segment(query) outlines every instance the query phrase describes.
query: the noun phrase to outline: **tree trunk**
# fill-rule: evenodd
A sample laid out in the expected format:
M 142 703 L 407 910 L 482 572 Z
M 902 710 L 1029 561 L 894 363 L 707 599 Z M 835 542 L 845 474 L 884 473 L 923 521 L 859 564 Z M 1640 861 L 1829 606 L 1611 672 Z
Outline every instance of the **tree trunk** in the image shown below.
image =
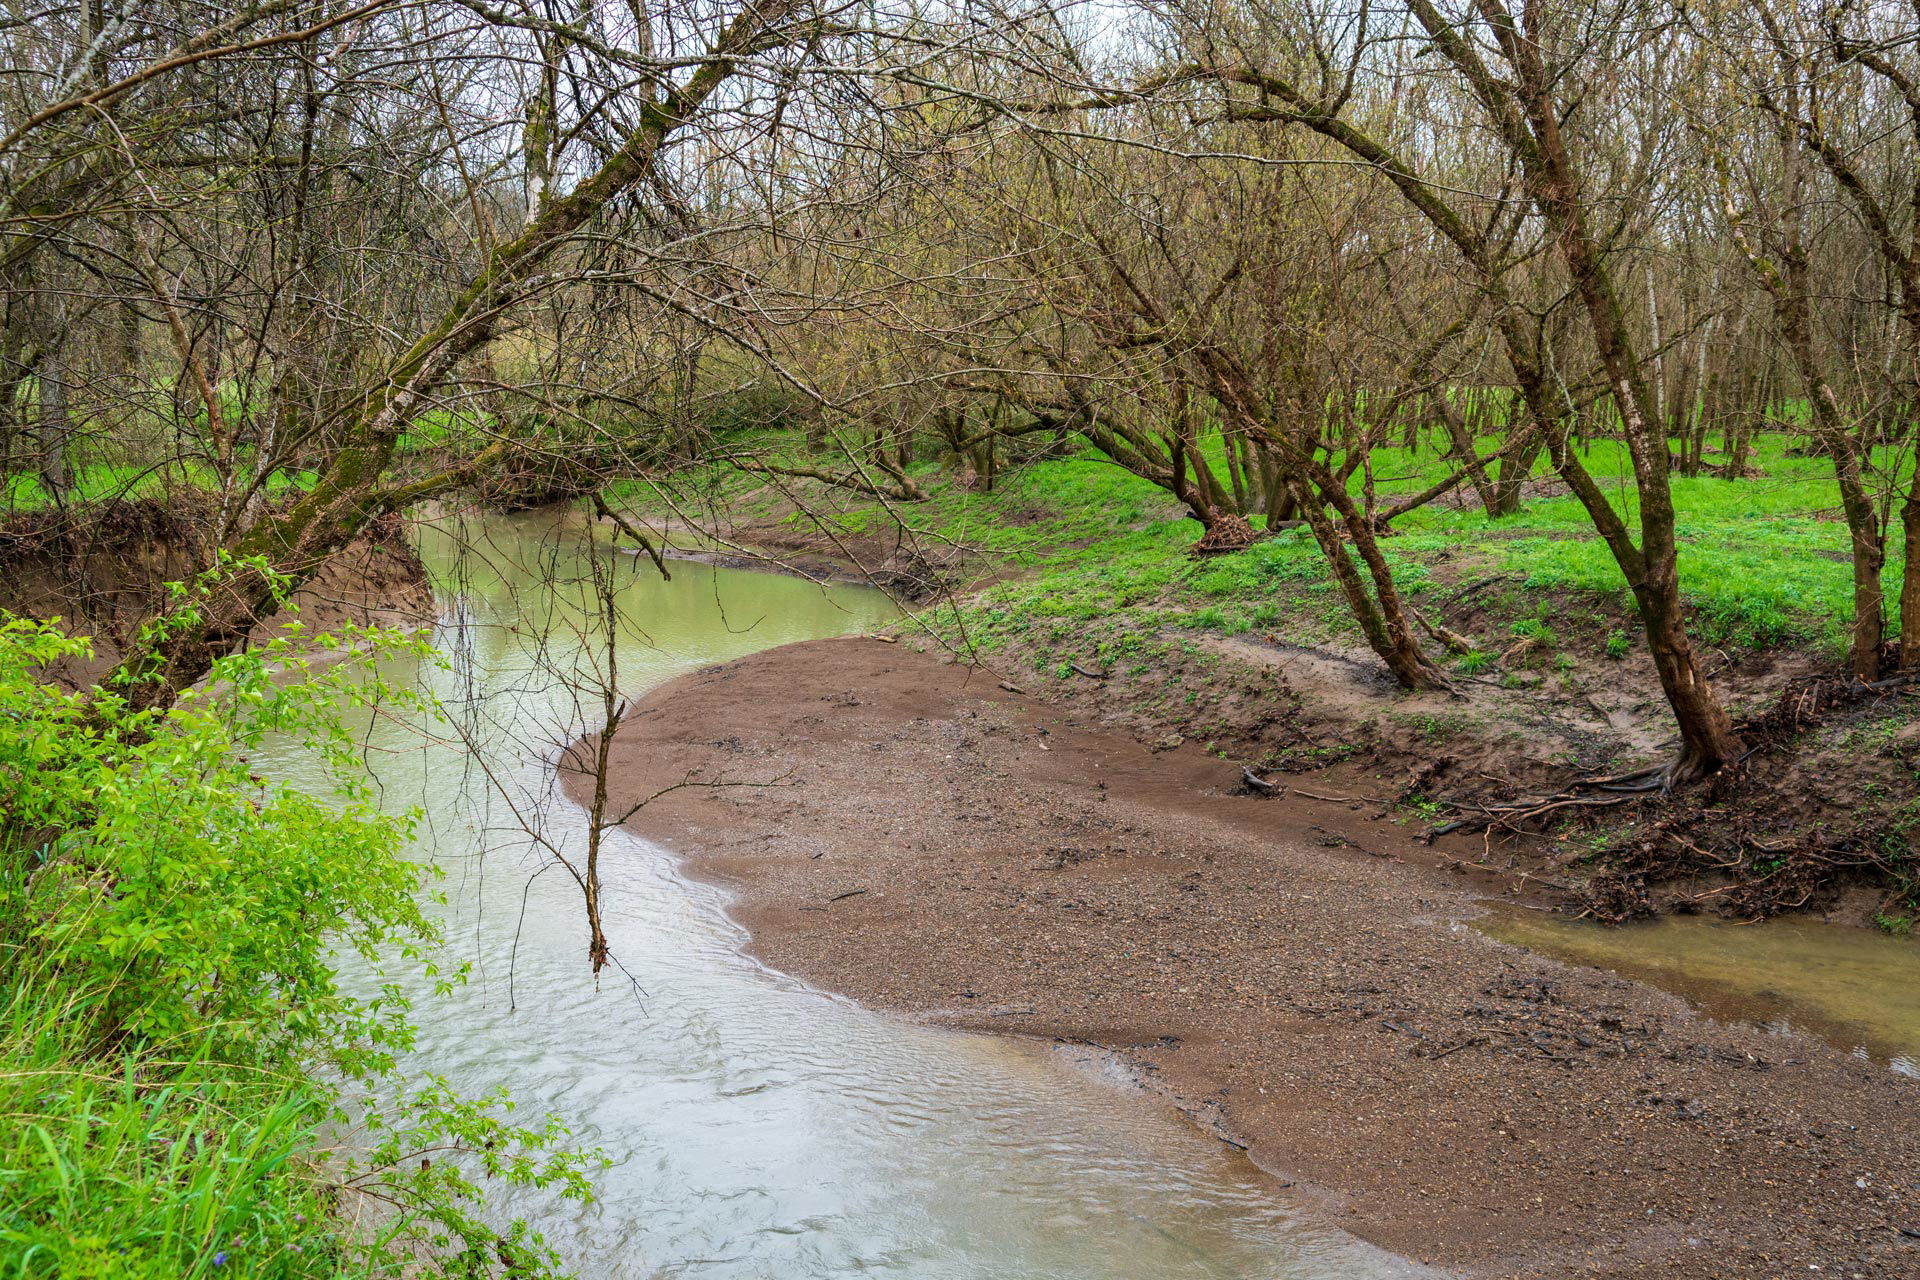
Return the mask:
M 1901 631 L 1900 663 L 1904 670 L 1920 669 L 1920 469 L 1916 469 L 1902 505 L 1903 546 L 1905 559 L 1900 599 Z
M 1323 484 L 1310 486 L 1295 470 L 1288 478 L 1296 488 L 1295 500 L 1369 644 L 1402 688 L 1417 690 L 1451 687 L 1443 672 L 1426 656 L 1407 621 L 1405 612 L 1365 516 L 1343 521 L 1376 586 L 1371 594 L 1353 561 L 1340 529 L 1326 512 L 1333 493 Z M 1351 509 L 1351 498 L 1343 504 Z
M 1502 459 L 1492 489 L 1493 503 L 1488 509 L 1488 516 L 1502 518 L 1520 513 L 1524 496 L 1524 487 L 1545 444 L 1545 435 L 1540 425 L 1529 421 L 1515 429 L 1529 432 L 1529 439 L 1518 451 Z
M 1667 774 L 1670 783 L 1684 783 L 1709 775 L 1740 757 L 1742 746 L 1724 709 L 1701 670 L 1686 633 L 1679 584 L 1675 515 L 1669 481 L 1670 453 L 1666 432 L 1631 339 L 1625 313 L 1600 247 L 1591 233 L 1576 168 L 1561 129 L 1561 114 L 1538 46 L 1530 36 L 1515 39 L 1506 50 L 1521 81 L 1519 94 L 1536 150 L 1526 158 L 1536 183 L 1535 199 L 1553 232 L 1588 319 L 1594 344 L 1620 417 L 1639 492 L 1640 522 L 1637 572 L 1627 573 L 1644 619 L 1657 670 L 1680 729 L 1683 750 Z M 1583 499 L 1595 519 L 1618 523 L 1611 507 L 1568 448 L 1563 455 L 1589 484 Z M 1633 545 L 1620 529 L 1625 548 Z
M 1468 464 L 1477 456 L 1475 437 L 1460 412 L 1444 391 L 1434 397 L 1434 403 L 1451 440 L 1451 455 Z M 1500 515 L 1501 497 L 1497 482 L 1489 478 L 1484 467 L 1475 467 L 1469 477 L 1485 513 L 1491 518 Z
M 1679 724 L 1682 740 L 1681 755 L 1669 766 L 1666 777 L 1669 785 L 1683 785 L 1710 775 L 1738 759 L 1739 743 L 1727 714 L 1702 673 L 1685 626 L 1676 583 L 1655 579 L 1635 591 L 1645 623 L 1649 648 L 1665 694 Z
M 39 471 L 45 491 L 56 505 L 64 506 L 70 496 L 72 483 L 68 452 L 72 427 L 68 395 L 67 373 L 62 340 L 54 340 L 42 354 L 38 364 L 38 437 Z
M 1723 200 L 1729 212 L 1730 235 L 1771 299 L 1775 321 L 1798 374 L 1809 405 L 1810 427 L 1821 451 L 1831 458 L 1849 531 L 1854 592 L 1849 666 L 1857 679 L 1868 683 L 1878 678 L 1884 630 L 1884 599 L 1882 578 L 1885 550 L 1878 509 L 1863 480 L 1863 468 L 1872 443 L 1850 428 L 1816 348 L 1810 260 L 1803 219 L 1805 176 L 1797 132 L 1783 128 L 1778 132 L 1783 159 L 1780 188 L 1775 193 L 1778 210 L 1769 239 L 1778 248 L 1780 267 L 1750 238 L 1740 218 L 1728 179 L 1722 174 Z

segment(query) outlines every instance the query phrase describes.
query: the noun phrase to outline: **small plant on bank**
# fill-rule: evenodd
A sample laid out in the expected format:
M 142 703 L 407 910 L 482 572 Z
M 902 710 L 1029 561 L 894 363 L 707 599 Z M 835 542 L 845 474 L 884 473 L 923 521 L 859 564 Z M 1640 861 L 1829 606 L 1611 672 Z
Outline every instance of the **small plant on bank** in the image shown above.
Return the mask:
M 1475 675 L 1488 668 L 1492 663 L 1492 657 L 1484 651 L 1476 649 L 1460 655 L 1455 662 L 1455 668 L 1465 675 Z
M 1618 661 L 1624 659 L 1631 650 L 1631 641 L 1625 630 L 1615 629 L 1608 634 L 1605 643 L 1605 653 L 1608 658 Z
M 1548 649 L 1558 646 L 1558 637 L 1551 627 L 1541 618 L 1526 618 L 1513 623 L 1509 629 L 1512 636 L 1525 641 L 1530 641 L 1539 648 Z
M 1429 821 L 1436 820 L 1447 813 L 1447 805 L 1415 792 L 1407 798 L 1405 803 L 1422 818 Z
M 1873 918 L 1875 926 L 1884 933 L 1894 938 L 1908 938 L 1913 931 L 1914 921 L 1911 916 L 1877 912 Z

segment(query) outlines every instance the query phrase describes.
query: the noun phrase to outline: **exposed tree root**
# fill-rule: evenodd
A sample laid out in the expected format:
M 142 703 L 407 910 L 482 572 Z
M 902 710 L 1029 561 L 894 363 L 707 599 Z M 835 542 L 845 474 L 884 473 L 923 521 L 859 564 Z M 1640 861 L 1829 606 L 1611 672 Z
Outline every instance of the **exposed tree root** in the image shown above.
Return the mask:
M 1567 808 L 1603 808 L 1619 806 L 1669 789 L 1670 766 L 1661 765 L 1623 774 L 1578 780 L 1561 792 L 1504 803 L 1472 806 L 1456 803 L 1455 808 L 1476 808 L 1475 812 L 1429 830 L 1425 838 L 1429 843 L 1437 837 L 1463 830 L 1484 830 L 1496 827 L 1517 832 L 1525 821 Z
M 1685 912 L 1705 911 L 1745 919 L 1759 919 L 1802 909 L 1829 887 L 1857 876 L 1895 885 L 1889 900 L 1909 906 L 1917 888 L 1899 854 L 1888 852 L 1870 829 L 1837 835 L 1815 832 L 1791 841 L 1769 842 L 1744 832 L 1725 835 L 1726 815 L 1711 818 L 1717 842 L 1690 828 L 1708 819 L 1704 814 L 1661 821 L 1611 854 L 1610 863 L 1575 893 L 1581 914 L 1612 923 L 1653 915 L 1660 908 Z M 1656 905 L 1651 885 L 1671 883 L 1691 877 L 1693 888 Z
M 1259 536 L 1244 517 L 1230 513 L 1217 515 L 1200 540 L 1196 543 L 1191 552 L 1194 556 L 1229 553 L 1250 547 Z
M 1796 683 L 1784 690 L 1774 706 L 1757 716 L 1736 723 L 1736 731 L 1747 740 L 1769 744 L 1794 735 L 1817 721 L 1830 711 L 1907 687 L 1920 685 L 1920 668 L 1874 682 L 1864 682 L 1851 678 L 1819 677 Z

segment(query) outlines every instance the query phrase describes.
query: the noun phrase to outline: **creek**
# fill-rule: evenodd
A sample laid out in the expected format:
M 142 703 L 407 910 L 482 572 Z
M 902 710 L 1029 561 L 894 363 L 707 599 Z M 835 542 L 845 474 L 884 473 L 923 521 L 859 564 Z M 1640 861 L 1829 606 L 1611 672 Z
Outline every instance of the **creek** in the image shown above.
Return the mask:
M 433 662 L 389 661 L 385 677 L 432 691 L 459 732 L 374 713 L 360 727 L 383 806 L 422 813 L 416 855 L 442 869 L 447 958 L 472 965 L 469 980 L 447 997 L 413 990 L 419 1042 L 410 1065 L 444 1075 L 470 1095 L 509 1088 L 525 1121 L 554 1111 L 612 1160 L 589 1207 L 527 1199 L 504 1207 L 527 1215 L 583 1278 L 698 1277 L 733 1280 L 895 1275 L 924 1280 L 1294 1280 L 1369 1280 L 1433 1274 L 1313 1220 L 1287 1199 L 1284 1185 L 1097 1066 L 1042 1045 L 925 1027 L 831 997 L 753 961 L 721 889 L 682 877 L 667 849 L 615 830 L 602 851 L 606 925 L 617 967 L 590 977 L 580 891 L 539 842 L 578 852 L 586 814 L 560 793 L 554 763 L 563 747 L 599 722 L 595 670 L 605 646 L 587 570 L 596 556 L 617 575 L 619 691 L 629 699 L 689 671 L 775 645 L 870 629 L 895 615 L 880 592 L 690 563 L 674 564 L 672 581 L 574 521 L 536 516 L 447 517 L 422 535 L 441 607 Z M 285 744 L 261 753 L 262 771 L 320 788 L 325 777 L 313 758 Z

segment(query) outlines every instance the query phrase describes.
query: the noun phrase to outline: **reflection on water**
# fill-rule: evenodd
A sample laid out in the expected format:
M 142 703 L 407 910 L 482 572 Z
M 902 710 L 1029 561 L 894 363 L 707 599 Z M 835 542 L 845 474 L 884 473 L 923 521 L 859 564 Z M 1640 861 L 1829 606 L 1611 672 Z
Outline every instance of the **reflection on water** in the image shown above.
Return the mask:
M 914 1026 L 822 995 L 745 957 L 720 890 L 682 880 L 661 848 L 616 833 L 605 855 L 608 935 L 628 980 L 589 981 L 577 888 L 514 838 L 520 817 L 566 848 L 581 839 L 581 811 L 553 792 L 550 759 L 588 721 L 569 690 L 585 663 L 581 535 L 551 520 L 494 518 L 428 537 L 425 550 L 446 592 L 438 643 L 448 665 L 388 673 L 427 682 L 521 800 L 519 817 L 494 796 L 466 750 L 382 721 L 368 727 L 369 757 L 390 806 L 425 809 L 419 853 L 446 868 L 450 949 L 474 963 L 474 981 L 450 999 L 420 999 L 420 1063 L 475 1093 L 506 1084 L 531 1114 L 557 1110 L 615 1160 L 590 1208 L 543 1209 L 542 1229 L 584 1277 L 802 1278 L 886 1274 L 926 1279 L 1309 1277 L 1348 1280 L 1427 1273 L 1334 1231 L 1301 1221 L 1258 1170 L 1138 1096 L 1056 1061 L 1041 1047 Z M 680 563 L 666 584 L 642 561 L 622 556 L 619 602 L 631 630 L 619 649 L 620 688 L 630 695 L 697 667 L 790 641 L 869 628 L 892 613 L 877 593 Z M 315 777 L 313 762 L 285 750 L 271 765 L 282 777 Z
M 1575 962 L 1614 970 L 1686 995 L 1714 1016 L 1806 1031 L 1842 1048 L 1863 1052 L 1907 1075 L 1920 1076 L 1920 945 L 1871 931 L 1830 926 L 1808 918 L 1788 917 L 1748 926 L 1706 917 L 1669 916 L 1616 929 L 1514 909 L 1494 912 L 1474 924 L 1492 937 Z

